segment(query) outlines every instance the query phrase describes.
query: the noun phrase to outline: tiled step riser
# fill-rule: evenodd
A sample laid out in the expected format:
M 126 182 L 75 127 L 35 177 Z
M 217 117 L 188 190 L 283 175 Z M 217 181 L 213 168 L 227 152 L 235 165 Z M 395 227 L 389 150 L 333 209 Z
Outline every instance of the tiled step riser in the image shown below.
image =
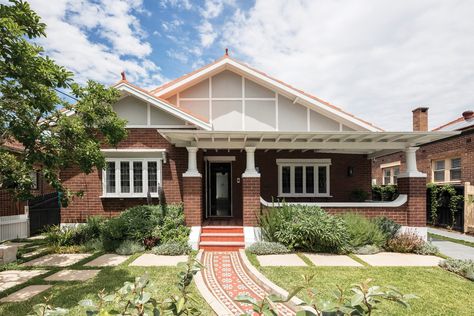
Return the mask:
M 243 249 L 245 247 L 241 246 L 202 246 L 199 248 L 205 251 L 214 251 L 218 252 L 225 251 L 239 251 L 239 249 Z
M 243 228 L 231 228 L 219 227 L 213 228 L 203 227 L 201 233 L 243 233 Z
M 201 236 L 201 241 L 216 241 L 223 242 L 221 241 L 238 242 L 244 242 L 244 237 L 242 236 Z

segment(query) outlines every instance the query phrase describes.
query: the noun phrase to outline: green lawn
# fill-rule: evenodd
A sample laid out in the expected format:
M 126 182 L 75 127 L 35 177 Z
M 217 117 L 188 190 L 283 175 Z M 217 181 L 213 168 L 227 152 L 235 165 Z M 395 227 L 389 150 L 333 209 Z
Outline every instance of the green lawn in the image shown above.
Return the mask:
M 53 284 L 52 288 L 23 303 L 0 303 L 0 315 L 4 316 L 17 315 L 26 315 L 32 312 L 32 307 L 36 304 L 44 302 L 44 296 L 51 297 L 50 304 L 56 307 L 61 307 L 70 309 L 69 315 L 85 315 L 85 310 L 76 305 L 80 300 L 88 298 L 96 299 L 98 292 L 103 289 L 107 292 L 111 292 L 121 287 L 124 281 L 133 281 L 135 277 L 148 273 L 152 283 L 147 289 L 152 293 L 154 298 L 158 300 L 169 297 L 172 294 L 177 293 L 176 283 L 178 279 L 177 276 L 179 269 L 175 267 L 128 267 L 127 265 L 139 255 L 134 255 L 122 264 L 116 267 L 103 268 L 99 274 L 94 278 L 86 282 L 50 282 L 44 281 L 44 277 L 62 269 L 53 269 L 45 275 L 36 277 L 28 282 L 0 293 L 0 298 L 5 296 L 28 285 L 37 284 Z M 210 308 L 200 295 L 193 284 L 191 288 L 194 295 L 203 311 L 203 315 L 208 315 L 213 314 Z M 82 265 L 98 255 L 97 254 L 92 257 L 86 259 L 68 268 L 79 269 L 85 269 Z
M 327 298 L 336 285 L 346 286 L 363 281 L 369 278 L 373 279 L 372 285 L 393 285 L 404 293 L 413 293 L 421 298 L 412 301 L 411 311 L 391 303 L 383 303 L 382 309 L 373 314 L 376 315 L 473 315 L 474 303 L 474 282 L 468 280 L 437 267 L 426 268 L 422 267 L 364 267 L 360 268 L 352 267 L 317 267 L 313 266 L 307 267 L 259 267 L 254 256 L 248 254 L 250 261 L 273 282 L 288 290 L 300 284 L 301 276 L 305 274 L 314 275 L 311 286 L 316 288 Z

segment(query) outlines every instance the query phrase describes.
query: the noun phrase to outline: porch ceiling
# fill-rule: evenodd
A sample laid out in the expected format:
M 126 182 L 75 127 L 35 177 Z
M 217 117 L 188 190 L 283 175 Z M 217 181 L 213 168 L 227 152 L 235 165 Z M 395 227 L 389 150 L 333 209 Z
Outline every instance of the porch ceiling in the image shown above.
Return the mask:
M 374 156 L 386 154 L 390 152 L 399 151 L 412 146 L 417 146 L 459 134 L 459 132 L 378 132 L 356 131 L 321 132 L 290 132 L 268 131 L 238 131 L 234 132 L 222 131 L 182 130 L 169 130 L 159 129 L 158 132 L 169 141 L 179 147 L 197 147 L 203 149 L 243 149 L 247 147 L 256 147 L 256 149 L 273 150 L 314 150 L 324 152 L 335 152 L 368 154 Z

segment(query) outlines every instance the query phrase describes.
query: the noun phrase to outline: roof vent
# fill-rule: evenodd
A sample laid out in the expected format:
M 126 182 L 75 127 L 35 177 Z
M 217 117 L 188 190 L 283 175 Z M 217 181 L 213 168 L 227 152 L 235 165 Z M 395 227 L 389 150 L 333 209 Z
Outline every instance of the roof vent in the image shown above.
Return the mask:
M 225 56 L 228 56 L 228 48 L 225 48 Z
M 126 81 L 126 76 L 125 71 L 122 71 L 121 73 L 121 77 L 123 81 Z
M 469 120 L 473 118 L 474 118 L 474 112 L 471 110 L 467 110 L 469 111 L 464 111 L 462 114 L 462 115 L 465 120 Z

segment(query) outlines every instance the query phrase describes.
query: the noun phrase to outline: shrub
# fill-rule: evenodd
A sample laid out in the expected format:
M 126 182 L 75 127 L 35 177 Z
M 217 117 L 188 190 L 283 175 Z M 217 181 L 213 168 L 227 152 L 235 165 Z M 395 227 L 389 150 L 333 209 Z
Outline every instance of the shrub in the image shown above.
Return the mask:
M 161 225 L 156 226 L 153 231 L 152 236 L 158 240 L 162 243 L 166 243 L 172 241 L 179 241 L 185 243 L 188 241 L 190 230 L 190 228 L 185 225 L 184 213 L 182 204 L 170 204 L 165 207 L 165 214 Z
M 89 216 L 84 224 L 78 227 L 75 235 L 74 240 L 76 244 L 83 244 L 91 240 L 100 238 L 101 232 L 103 227 L 106 220 L 103 216 Z
M 163 214 L 161 206 L 140 205 L 128 209 L 123 212 L 117 217 L 111 219 L 105 222 L 101 231 L 101 238 L 103 242 L 103 246 L 106 251 L 113 251 L 118 248 L 123 241 L 128 240 L 133 240 L 143 244 L 145 239 L 152 237 L 153 230 L 156 226 L 161 224 Z
M 424 242 L 422 246 L 418 249 L 415 250 L 415 253 L 422 255 L 436 255 L 439 251 L 438 247 L 430 243 L 426 242 Z
M 171 255 L 169 256 L 185 255 L 187 254 L 191 251 L 191 247 L 185 242 L 175 241 L 171 241 L 162 244 L 152 249 L 152 252 L 158 255 Z
M 122 241 L 126 240 L 126 236 L 127 230 L 126 223 L 120 215 L 119 217 L 112 218 L 106 222 L 102 230 L 101 235 L 104 250 L 109 251 L 113 251 L 119 247 Z
M 378 217 L 373 220 L 385 236 L 386 240 L 388 240 L 394 238 L 397 234 L 401 227 L 401 225 L 386 217 Z
M 280 243 L 274 242 L 270 242 L 260 241 L 262 242 L 258 242 L 254 243 L 247 248 L 248 251 L 254 254 L 259 255 L 281 254 L 289 253 L 290 251 L 289 249 Z
M 366 255 L 375 254 L 381 252 L 381 248 L 377 246 L 373 245 L 366 245 L 356 249 L 354 252 L 357 254 L 362 255 Z
M 352 213 L 346 213 L 342 215 L 342 218 L 346 224 L 349 235 L 349 245 L 354 249 L 359 248 L 366 245 L 374 245 L 380 247 L 384 245 L 386 241 L 386 237 L 385 236 L 376 223 L 358 214 Z
M 405 232 L 397 235 L 393 238 L 388 241 L 386 245 L 386 250 L 394 252 L 407 253 L 413 253 L 417 250 L 421 248 L 425 242 L 418 235 L 413 232 Z
M 124 255 L 129 255 L 144 251 L 145 247 L 140 243 L 136 241 L 128 240 L 124 240 L 120 245 L 115 251 L 117 254 Z
M 98 239 L 92 239 L 84 243 L 84 247 L 85 251 L 89 252 L 90 251 L 102 251 L 103 249 L 103 245 L 101 240 L 97 238 Z
M 384 201 L 391 201 L 395 199 L 398 195 L 398 189 L 396 185 L 376 185 L 372 186 L 372 196 L 373 200 Z
M 455 273 L 474 281 L 474 260 L 465 260 L 448 258 L 448 259 L 442 261 L 439 265 L 443 268 L 447 270 Z
M 126 227 L 125 232 L 127 239 L 142 242 L 146 238 L 151 236 L 154 228 L 161 223 L 163 216 L 163 211 L 160 205 L 140 205 L 128 209 L 119 215 Z
M 48 227 L 45 233 L 46 238 L 45 239 L 47 244 L 54 247 L 70 246 L 74 245 L 74 237 L 76 233 L 77 229 L 73 227 L 66 227 L 62 228 L 57 225 L 53 225 Z
M 369 195 L 367 191 L 360 189 L 356 189 L 351 192 L 350 197 L 352 201 L 361 202 L 366 201 Z
M 291 250 L 296 249 L 304 251 L 323 252 L 344 252 L 347 245 L 348 239 L 347 227 L 342 219 L 338 217 L 330 215 L 318 207 L 312 207 L 300 205 L 291 205 L 285 204 L 280 208 L 270 208 L 260 216 L 260 224 L 265 241 L 278 242 L 286 246 Z

